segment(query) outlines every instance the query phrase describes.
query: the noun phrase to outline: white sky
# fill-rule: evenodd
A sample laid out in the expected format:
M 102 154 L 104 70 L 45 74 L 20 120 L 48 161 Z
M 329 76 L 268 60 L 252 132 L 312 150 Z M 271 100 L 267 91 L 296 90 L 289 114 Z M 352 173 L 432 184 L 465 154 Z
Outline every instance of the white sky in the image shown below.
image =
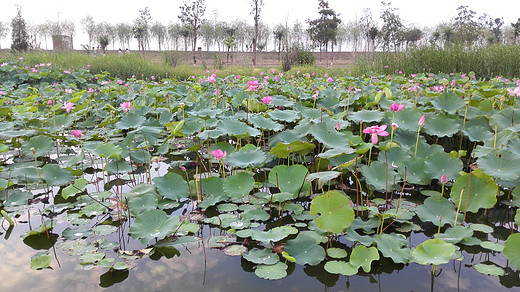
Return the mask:
M 22 6 L 22 15 L 28 24 L 35 24 L 42 23 L 48 20 L 57 21 L 59 16 L 59 20 L 73 20 L 76 24 L 76 36 L 74 42 L 76 49 L 82 41 L 76 40 L 84 38 L 83 28 L 78 21 L 88 15 L 92 15 L 97 23 L 105 21 L 113 24 L 123 22 L 130 23 L 139 16 L 139 11 L 148 6 L 151 12 L 152 20 L 167 24 L 171 22 L 178 22 L 179 7 L 184 2 L 180 0 L 127 0 L 123 1 L 119 0 L 0 0 L 0 21 L 10 22 L 16 14 L 15 4 Z M 393 0 L 391 6 L 398 8 L 397 13 L 406 24 L 415 24 L 421 27 L 433 27 L 439 23 L 447 21 L 456 16 L 456 8 L 462 5 L 466 5 L 475 12 L 477 17 L 487 13 L 493 18 L 503 17 L 506 26 L 520 18 L 520 0 L 502 0 L 498 1 L 480 0 Z M 261 15 L 261 19 L 272 27 L 287 20 L 290 25 L 297 20 L 303 23 L 308 19 L 318 18 L 318 0 L 265 0 Z M 238 18 L 244 19 L 252 24 L 250 0 L 206 0 L 206 11 L 205 18 L 214 19 L 213 11 L 217 11 L 219 20 L 230 22 Z M 330 7 L 340 14 L 340 18 L 345 22 L 361 17 L 364 8 L 371 8 L 375 20 L 379 20 L 379 15 L 382 7 L 381 0 L 328 0 Z M 10 35 L 1 42 L 3 48 L 10 46 Z

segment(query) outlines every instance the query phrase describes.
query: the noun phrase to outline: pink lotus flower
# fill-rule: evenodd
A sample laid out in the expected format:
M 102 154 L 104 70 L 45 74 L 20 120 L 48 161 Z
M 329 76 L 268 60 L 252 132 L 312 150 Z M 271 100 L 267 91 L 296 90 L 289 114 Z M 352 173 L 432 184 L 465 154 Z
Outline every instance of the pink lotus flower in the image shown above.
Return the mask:
M 432 90 L 438 93 L 442 92 L 444 88 L 441 86 L 434 86 L 433 85 Z
M 397 123 L 393 122 L 391 125 L 392 129 L 395 130 L 399 128 L 399 125 Z
M 225 157 L 227 156 L 227 152 L 225 151 L 220 150 L 222 149 L 219 149 L 211 151 L 212 155 L 216 158 L 214 159 L 220 160 L 220 159 Z
M 270 104 L 272 101 L 272 97 L 270 96 L 266 96 L 261 99 L 263 105 L 264 104 Z
M 424 115 L 419 119 L 418 124 L 419 126 L 423 126 L 425 121 L 425 115 Z
M 329 77 L 327 78 L 327 82 L 333 82 L 334 81 L 333 78 Z
M 71 130 L 71 135 L 75 137 L 75 138 L 79 138 L 83 136 L 83 134 L 81 130 L 73 130 L 72 132 Z
M 51 100 L 48 100 L 47 104 L 51 106 L 54 105 L 55 101 L 54 103 L 54 100 L 50 99 Z
M 338 121 L 336 125 L 336 130 L 339 131 L 341 130 L 341 125 L 339 121 Z
M 120 106 L 124 112 L 126 112 L 133 109 L 133 107 L 131 107 L 131 102 L 127 101 L 127 102 L 120 103 Z
M 441 178 L 441 183 L 444 184 L 447 182 L 447 178 L 446 174 L 443 174 Z
M 390 134 L 389 133 L 385 131 L 387 127 L 387 125 L 377 126 L 378 125 L 374 126 L 368 127 L 363 130 L 363 133 L 372 135 L 371 136 L 371 140 L 374 145 L 378 143 L 378 136 L 387 136 Z
M 65 109 L 67 113 L 71 113 L 69 112 L 73 109 L 75 109 L 74 104 L 75 103 L 70 102 L 66 102 L 62 107 L 61 109 Z
M 393 112 L 397 112 L 402 110 L 403 108 L 404 110 L 404 104 L 393 103 L 390 107 L 390 110 Z
M 258 89 L 259 85 L 257 80 L 250 80 L 252 81 L 248 81 L 248 87 L 249 91 L 256 91 Z
M 210 83 L 215 83 L 216 81 L 216 74 L 212 74 L 212 75 L 206 78 L 206 81 Z

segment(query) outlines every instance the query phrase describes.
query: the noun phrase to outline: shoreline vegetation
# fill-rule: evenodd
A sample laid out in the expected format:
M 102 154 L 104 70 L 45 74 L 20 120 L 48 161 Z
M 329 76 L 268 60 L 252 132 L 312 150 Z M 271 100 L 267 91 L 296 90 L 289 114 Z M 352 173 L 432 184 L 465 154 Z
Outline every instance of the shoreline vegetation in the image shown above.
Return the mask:
M 477 78 L 489 79 L 498 76 L 509 77 L 520 76 L 520 46 L 514 45 L 489 45 L 491 46 L 466 48 L 462 46 L 413 48 L 403 52 L 312 52 L 316 57 L 316 64 L 300 66 L 292 64 L 286 74 L 290 75 L 315 73 L 320 74 L 326 73 L 330 76 L 360 76 L 372 74 L 384 74 L 443 73 L 463 73 L 474 72 Z M 147 51 L 143 54 L 137 51 L 120 56 L 116 51 L 107 51 L 106 55 L 95 57 L 79 50 L 70 52 L 40 51 L 20 53 L 9 50 L 0 50 L 0 60 L 11 60 L 23 57 L 27 63 L 51 63 L 59 68 L 76 70 L 84 67 L 88 64 L 92 73 L 110 72 L 111 75 L 123 79 L 127 79 L 133 77 L 149 79 L 153 75 L 156 79 L 171 78 L 183 80 L 204 74 L 206 70 L 217 70 L 224 75 L 235 74 L 257 76 L 262 72 L 272 68 L 283 68 L 284 52 L 280 55 L 276 52 L 258 52 L 258 67 L 252 67 L 252 52 L 234 52 L 228 56 L 226 52 L 198 52 L 198 62 L 196 66 L 190 64 L 192 53 L 181 51 Z

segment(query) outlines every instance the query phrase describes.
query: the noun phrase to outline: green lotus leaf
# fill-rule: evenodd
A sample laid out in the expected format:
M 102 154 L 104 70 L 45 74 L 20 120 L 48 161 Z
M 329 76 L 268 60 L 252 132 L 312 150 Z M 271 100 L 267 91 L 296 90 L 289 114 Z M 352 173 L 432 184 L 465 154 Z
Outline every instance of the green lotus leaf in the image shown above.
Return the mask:
M 262 249 L 254 248 L 248 252 L 243 254 L 243 258 L 251 262 L 256 264 L 273 265 L 279 262 L 279 255 L 275 253 L 273 253 L 270 249 L 266 248 Z
M 66 240 L 74 240 L 88 237 L 92 235 L 93 233 L 92 229 L 91 229 L 87 227 L 82 227 L 75 229 L 73 229 L 69 227 L 67 227 L 67 228 L 63 230 L 62 235 Z
M 271 119 L 280 121 L 285 122 L 293 122 L 301 118 L 299 112 L 294 110 L 279 110 L 277 109 L 269 113 L 269 116 Z
M 286 192 L 282 192 L 273 194 L 269 197 L 267 197 L 271 202 L 275 202 L 280 203 L 294 199 L 297 196 L 293 194 Z
M 262 231 L 254 229 L 252 230 L 250 235 L 253 240 L 259 241 L 265 244 L 273 243 L 281 240 L 292 234 L 296 234 L 299 232 L 296 228 L 288 226 L 281 226 L 273 228 L 267 231 Z M 243 237 L 242 236 L 237 233 L 237 236 Z
M 101 157 L 111 158 L 120 159 L 123 152 L 123 150 L 121 146 L 112 144 L 113 143 L 103 143 L 96 146 L 94 153 L 95 154 Z
M 443 175 L 446 175 L 447 179 L 450 180 L 457 178 L 459 176 L 459 172 L 462 170 L 463 164 L 461 160 L 457 158 L 450 158 L 449 154 L 448 154 L 443 151 L 441 152 L 435 152 L 430 155 L 426 158 L 425 165 L 425 171 L 431 179 L 436 179 L 440 181 Z
M 308 171 L 306 167 L 300 164 L 290 166 L 282 165 L 278 165 L 274 167 L 269 173 L 269 182 L 278 187 L 281 192 L 288 192 L 294 194 L 299 194 L 304 187 L 305 182 L 306 183 L 305 179 L 308 173 Z
M 233 167 L 247 168 L 250 167 L 257 167 L 261 166 L 266 163 L 267 157 L 263 151 L 259 149 L 253 150 L 247 150 L 235 152 L 228 154 L 227 158 L 227 162 Z
M 99 225 L 92 228 L 92 229 L 94 233 L 98 236 L 104 236 L 109 235 L 116 232 L 118 229 L 118 227 L 110 225 Z
M 446 91 L 446 90 L 437 97 L 432 99 L 431 103 L 435 109 L 439 110 L 443 110 L 450 114 L 454 114 L 460 109 L 464 108 L 465 104 L 464 99 L 461 99 L 455 92 L 451 91 Z
M 188 113 L 191 115 L 193 115 L 199 117 L 203 119 L 207 119 L 214 118 L 218 115 L 219 115 L 224 111 L 221 109 L 214 109 L 207 108 L 197 111 L 195 111 L 193 110 Z
M 318 172 L 310 174 L 306 177 L 307 181 L 311 182 L 317 179 L 318 181 L 318 188 L 322 188 L 325 184 L 334 179 L 338 177 L 341 173 L 342 172 L 332 171 L 325 171 L 321 172 Z
M 173 200 L 177 200 L 189 197 L 190 193 L 187 182 L 178 174 L 170 172 L 165 175 L 161 177 L 157 177 L 153 179 L 153 181 L 158 190 L 159 194 L 166 198 Z
M 400 129 L 397 133 L 404 132 L 401 130 L 406 130 L 412 132 L 416 135 L 418 128 L 418 120 L 422 117 L 423 113 L 414 108 L 406 108 L 394 114 L 396 115 L 393 121 L 399 125 Z M 404 147 L 402 142 L 398 141 L 403 147 Z M 413 144 L 415 144 L 415 137 L 413 140 Z
M 520 269 L 520 233 L 513 233 L 515 234 L 510 234 L 505 242 L 505 246 L 503 250 L 503 253 L 513 266 L 514 266 L 518 269 Z
M 131 197 L 128 201 L 128 207 L 130 211 L 131 214 L 136 216 L 146 211 L 155 209 L 158 207 L 159 199 L 156 194 L 143 194 L 143 195 Z
M 427 175 L 426 171 L 425 160 L 420 157 L 414 157 L 416 158 L 411 158 L 403 163 L 399 165 L 399 172 L 404 175 L 406 167 L 407 182 L 413 184 L 419 184 L 426 185 L 430 183 L 430 179 L 429 175 Z
M 64 185 L 69 183 L 72 181 L 73 177 L 70 171 L 61 168 L 59 165 L 55 164 L 46 164 L 40 171 L 43 180 L 45 180 L 47 184 L 52 185 Z
M 484 173 L 500 179 L 506 181 L 510 181 L 517 180 L 520 176 L 520 160 L 517 156 L 510 152 L 504 150 L 497 154 L 491 153 L 478 159 L 478 165 Z
M 139 114 L 135 113 L 128 113 L 124 115 L 123 116 L 119 121 L 115 123 L 115 127 L 119 129 L 125 129 L 137 128 L 143 125 L 146 121 L 145 117 Z
M 392 189 L 393 179 L 386 181 L 387 173 L 393 172 L 392 166 L 386 166 L 385 162 L 375 161 L 370 164 L 370 166 L 364 165 L 361 168 L 361 172 L 366 179 L 366 182 L 371 185 L 377 190 L 385 191 L 387 188 L 388 190 Z M 393 175 L 388 174 L 388 178 L 393 178 Z
M 217 205 L 217 208 L 219 212 L 232 212 L 238 210 L 238 205 L 231 203 L 225 203 Z
M 138 134 L 143 136 L 147 145 L 152 145 L 156 144 L 163 129 L 162 127 L 152 126 L 142 126 L 137 129 L 128 133 L 128 135 L 135 134 L 133 133 Z
M 351 154 L 356 152 L 357 151 L 353 148 L 347 147 L 344 147 L 340 148 L 333 148 L 326 151 L 322 153 L 318 154 L 318 157 L 327 159 L 339 156 L 346 154 Z
M 30 137 L 29 141 L 23 144 L 22 149 L 23 154 L 30 157 L 34 157 L 35 154 L 38 158 L 44 156 L 54 149 L 55 145 L 53 139 L 47 136 L 41 135 Z M 34 155 L 33 153 L 34 150 Z
M 256 115 L 250 116 L 249 121 L 252 122 L 255 127 L 263 130 L 272 131 L 278 132 L 284 129 L 283 125 L 270 119 L 258 114 L 259 115 Z
M 30 264 L 31 269 L 38 270 L 42 269 L 49 268 L 51 263 L 52 257 L 52 256 L 46 253 L 42 254 L 39 254 L 31 260 L 31 266 Z
M 269 280 L 276 280 L 281 279 L 287 276 L 287 270 L 286 272 L 288 266 L 285 263 L 279 262 L 273 265 L 258 265 L 255 270 L 255 273 L 258 277 Z
M 8 199 L 3 202 L 3 206 L 13 207 L 26 205 L 28 204 L 28 200 L 33 198 L 35 196 L 30 192 L 28 192 L 17 190 L 10 192 Z
M 182 137 L 184 136 L 184 132 L 183 134 L 182 129 L 185 123 L 185 120 L 180 120 L 182 121 L 169 122 L 165 124 L 166 129 L 173 135 L 176 137 Z
M 177 230 L 179 222 L 179 217 L 176 216 L 172 217 L 168 217 L 164 211 L 160 210 L 149 210 L 138 215 L 130 227 L 129 231 L 133 239 L 140 239 L 142 244 L 147 245 L 151 240 L 156 238 L 160 240 L 173 233 Z
M 85 264 L 94 263 L 101 261 L 105 256 L 105 254 L 103 253 L 87 253 L 82 255 L 78 258 L 81 260 L 81 264 Z
M 494 231 L 493 227 L 487 225 L 475 223 L 468 226 L 472 229 L 472 230 L 481 232 L 486 233 L 491 233 Z
M 271 148 L 270 153 L 277 156 L 279 158 L 288 158 L 291 153 L 296 153 L 300 155 L 304 156 L 308 154 L 315 149 L 316 145 L 308 142 L 299 141 L 295 141 L 289 144 L 285 143 L 278 143 L 275 147 Z
M 475 270 L 482 274 L 486 275 L 497 276 L 503 276 L 504 274 L 504 269 L 495 265 L 491 265 L 480 263 L 479 263 L 474 266 Z
M 333 258 L 337 259 L 346 258 L 348 254 L 346 250 L 345 249 L 337 248 L 331 248 L 327 249 L 327 256 Z
M 505 246 L 501 244 L 493 242 L 487 241 L 482 241 L 484 242 L 480 242 L 480 246 L 487 249 L 498 252 L 503 252 Z
M 350 227 L 349 227 L 346 232 L 345 238 L 350 241 L 353 242 L 358 242 L 363 245 L 371 245 L 373 242 L 374 244 L 374 237 L 367 235 L 361 235 L 357 232 L 355 230 L 351 230 Z
M 384 117 L 384 112 L 377 110 L 360 110 L 362 111 L 357 111 L 349 115 L 348 118 L 350 120 L 357 124 L 361 122 L 366 123 L 376 122 L 380 122 Z
M 399 263 L 406 264 L 410 262 L 413 258 L 411 251 L 407 246 L 408 242 L 405 236 L 401 234 L 394 234 L 396 233 L 388 234 L 383 233 L 375 238 L 375 242 L 377 243 L 377 249 L 381 252 L 384 257 L 391 258 L 394 263 Z
M 225 178 L 223 185 L 223 189 L 226 195 L 232 198 L 241 198 L 250 193 L 254 186 L 255 182 L 254 178 L 250 173 L 242 172 L 235 175 Z
M 106 211 L 106 208 L 102 205 L 96 202 L 83 207 L 81 209 L 79 213 L 81 216 L 90 217 L 94 216 L 98 216 L 102 214 Z
M 492 132 L 489 131 L 489 126 L 486 127 L 482 126 L 474 125 L 476 126 L 467 127 L 467 128 L 463 130 L 464 135 L 468 137 L 470 141 L 476 142 L 480 142 L 493 139 L 494 136 Z
M 270 217 L 268 212 L 262 209 L 258 209 L 254 208 L 256 209 L 250 209 L 243 212 L 241 217 L 245 220 L 254 221 L 265 221 L 269 219 Z
M 283 251 L 287 252 L 290 256 L 294 257 L 297 264 L 302 265 L 308 264 L 311 265 L 316 265 L 320 263 L 325 257 L 325 251 L 323 247 L 317 244 L 315 238 L 309 235 L 305 234 L 299 234 L 296 238 L 292 240 L 288 240 Z
M 361 267 L 366 273 L 370 272 L 371 268 L 371 263 L 375 260 L 379 260 L 379 255 L 378 251 L 376 247 L 371 247 L 367 248 L 366 246 L 362 245 L 357 245 L 353 250 L 350 256 L 350 260 L 349 261 L 352 266 L 357 268 Z
M 326 271 L 332 274 L 340 274 L 346 276 L 352 276 L 357 274 L 358 272 L 359 267 L 354 267 L 351 263 L 347 262 L 339 261 L 329 261 L 325 263 L 324 268 Z
M 75 180 L 72 184 L 62 189 L 61 194 L 64 199 L 68 199 L 69 197 L 74 196 L 85 191 L 86 188 L 88 184 L 87 180 L 83 178 L 82 178 Z
M 459 225 L 454 227 L 449 228 L 439 235 L 439 239 L 449 243 L 455 244 L 467 239 L 470 239 L 473 235 L 473 230 L 467 226 L 463 226 Z
M 317 123 L 311 128 L 311 133 L 316 140 L 321 143 L 327 147 L 332 148 L 344 148 L 349 146 L 350 142 L 346 134 L 342 132 L 338 132 L 335 128 L 335 125 L 331 125 L 326 123 Z
M 416 208 L 416 213 L 422 222 L 430 222 L 437 226 L 442 225 L 449 224 L 453 226 L 455 222 L 456 212 L 456 206 L 447 199 L 443 197 L 436 197 L 430 197 L 425 200 L 424 203 Z M 458 216 L 458 220 L 462 221 L 462 216 Z M 439 222 L 440 217 L 441 221 Z
M 486 176 L 480 172 L 474 171 L 471 176 L 469 174 L 465 173 L 456 180 L 451 190 L 450 196 L 455 205 L 459 205 L 459 199 L 462 199 L 460 211 L 466 210 L 473 213 L 478 212 L 479 208 L 491 208 L 497 203 L 497 197 L 498 187 L 495 183 L 492 178 Z M 462 197 L 460 195 L 463 188 Z M 468 183 L 470 187 L 468 192 Z
M 319 214 L 319 216 L 314 219 L 314 221 L 318 227 L 326 231 L 334 233 L 339 233 L 350 226 L 354 220 L 354 211 L 350 205 L 349 199 L 341 193 L 337 191 L 329 191 L 323 195 L 316 197 L 311 201 L 310 212 L 311 215 Z
M 34 130 L 9 130 L 7 131 L 2 131 L 0 134 L 0 139 L 6 140 L 7 139 L 18 137 L 29 137 L 38 134 L 38 131 Z
M 493 130 L 497 124 L 497 131 L 501 132 L 505 129 L 509 129 L 513 131 L 518 132 L 518 128 L 519 124 L 514 121 L 520 121 L 520 112 L 511 107 L 506 107 L 497 113 L 493 115 L 489 118 L 489 124 Z
M 233 244 L 235 245 L 230 245 L 226 247 L 221 251 L 225 252 L 223 253 L 229 256 L 240 256 L 247 252 L 247 247 L 237 244 Z
M 246 124 L 246 123 L 236 120 L 229 119 L 225 120 L 221 120 L 217 129 L 230 136 L 237 137 L 257 137 L 261 135 L 261 131 Z
M 272 104 L 276 106 L 292 107 L 295 103 L 294 101 L 290 100 L 285 96 L 281 95 L 272 95 Z
M 210 236 L 207 240 L 207 247 L 212 248 L 222 248 L 237 242 L 237 240 L 236 236 L 230 235 L 219 235 L 215 236 Z M 246 230 L 241 230 L 244 231 Z
M 461 128 L 459 124 L 458 120 L 454 119 L 442 115 L 440 116 L 435 116 L 431 118 L 426 122 L 424 126 L 424 130 L 427 134 L 432 135 L 439 137 L 451 137 L 455 135 Z
M 455 251 L 455 246 L 452 244 L 439 239 L 430 239 L 426 241 L 419 244 L 413 252 L 413 256 L 414 256 L 417 263 L 424 265 L 438 265 L 448 263 L 453 255 Z

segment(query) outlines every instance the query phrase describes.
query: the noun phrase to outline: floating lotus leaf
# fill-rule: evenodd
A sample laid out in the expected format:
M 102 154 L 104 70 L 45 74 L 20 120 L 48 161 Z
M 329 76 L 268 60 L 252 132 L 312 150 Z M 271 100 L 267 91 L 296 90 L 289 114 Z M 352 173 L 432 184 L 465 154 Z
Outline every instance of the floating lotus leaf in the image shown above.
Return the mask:
M 26 192 L 18 190 L 16 190 L 11 193 L 10 194 L 7 200 L 3 202 L 4 206 L 12 207 L 19 206 L 27 205 L 28 204 L 28 200 L 33 198 L 35 196 L 30 192 Z
M 247 252 L 247 247 L 246 247 L 242 245 L 234 244 L 236 245 L 230 245 L 224 248 L 223 250 L 224 254 L 225 254 L 229 256 L 240 256 Z
M 269 116 L 271 119 L 280 121 L 285 122 L 293 122 L 300 118 L 300 113 L 294 110 L 279 110 L 277 109 L 269 113 Z
M 157 177 L 153 179 L 153 181 L 159 193 L 166 198 L 172 199 L 173 200 L 177 200 L 188 197 L 190 193 L 189 191 L 188 184 L 180 175 L 175 173 L 170 172 L 165 175 L 161 177 Z
M 128 207 L 130 211 L 131 214 L 136 216 L 146 211 L 152 210 L 157 208 L 158 207 L 159 199 L 156 194 L 145 194 L 143 195 L 131 197 L 128 201 Z
M 368 248 L 363 245 L 357 245 L 353 250 L 350 256 L 349 262 L 352 266 L 357 268 L 361 267 L 366 273 L 370 272 L 371 268 L 371 263 L 375 260 L 379 260 L 379 254 L 377 248 L 373 247 Z
M 258 277 L 269 280 L 276 280 L 281 279 L 287 276 L 287 270 L 286 272 L 288 266 L 285 263 L 279 262 L 273 265 L 258 265 L 255 270 L 255 273 Z
M 63 229 L 62 236 L 67 240 L 74 240 L 88 237 L 92 235 L 93 233 L 92 229 L 91 229 L 87 227 L 82 227 L 75 229 L 69 228 L 71 227 L 67 227 L 64 231 Z
M 118 227 L 110 225 L 99 225 L 92 228 L 93 232 L 98 236 L 105 236 L 113 233 L 117 231 L 118 229 Z
M 446 153 L 444 151 L 440 152 L 435 152 L 430 155 L 426 158 L 425 165 L 425 171 L 431 179 L 436 179 L 440 181 L 443 175 L 446 175 L 447 179 L 450 180 L 457 178 L 459 175 L 459 173 L 462 169 L 463 165 L 461 160 L 457 158 L 452 158 Z
M 439 110 L 443 110 L 450 114 L 455 114 L 459 110 L 464 108 L 465 104 L 464 99 L 460 98 L 454 91 L 448 91 L 444 90 L 438 97 L 431 99 L 431 103 L 435 109 Z
M 61 194 L 64 199 L 68 199 L 69 197 L 77 195 L 78 193 L 82 193 L 86 188 L 88 184 L 87 180 L 83 178 L 82 178 L 75 180 L 72 184 L 62 189 Z
M 339 261 L 329 261 L 325 263 L 324 268 L 327 272 L 334 274 L 340 274 L 346 276 L 352 276 L 358 273 L 358 271 L 359 267 L 354 267 L 351 263 L 347 262 Z
M 179 221 L 179 217 L 176 216 L 172 217 L 168 217 L 164 211 L 160 210 L 150 210 L 142 213 L 138 215 L 130 227 L 129 231 L 133 239 L 140 239 L 142 244 L 147 245 L 151 240 L 156 238 L 160 240 L 171 234 L 173 234 L 177 229 Z
M 478 165 L 484 173 L 500 179 L 504 181 L 510 181 L 517 180 L 520 176 L 520 158 L 512 153 L 504 150 L 497 154 L 491 153 L 478 159 Z
M 261 166 L 266 163 L 267 157 L 265 153 L 259 149 L 253 150 L 247 150 L 235 152 L 228 154 L 227 158 L 227 162 L 233 167 L 247 168 L 250 167 L 257 167 Z
M 52 256 L 45 253 L 43 254 L 39 254 L 31 260 L 31 264 L 30 265 L 31 269 L 37 270 L 49 268 L 51 263 L 52 257 Z
M 374 243 L 374 237 L 367 235 L 361 235 L 357 232 L 348 228 L 350 229 L 347 229 L 345 237 L 346 239 L 352 242 L 358 242 L 363 245 L 370 245 Z
M 272 202 L 275 202 L 280 203 L 294 199 L 297 196 L 293 194 L 286 192 L 281 192 L 279 193 L 272 194 L 270 197 L 267 198 Z
M 279 262 L 279 255 L 266 248 L 262 249 L 254 248 L 248 252 L 243 254 L 243 258 L 251 262 L 256 264 L 273 265 Z
M 385 117 L 384 112 L 377 110 L 360 110 L 362 111 L 357 111 L 349 115 L 348 118 L 350 120 L 357 124 L 361 123 L 362 122 L 364 123 L 379 122 Z
M 259 115 L 256 115 L 250 116 L 249 121 L 252 122 L 255 127 L 264 130 L 273 131 L 277 132 L 283 130 L 284 126 L 281 124 L 263 116 L 258 114 Z
M 223 183 L 223 189 L 226 195 L 232 198 L 241 198 L 249 193 L 254 187 L 255 181 L 251 174 L 243 172 L 234 175 L 226 178 Z
M 316 265 L 320 263 L 325 257 L 325 251 L 323 247 L 317 244 L 316 240 L 312 236 L 305 234 L 299 234 L 296 238 L 292 240 L 288 240 L 285 246 L 284 251 L 288 253 L 291 256 L 295 258 L 297 264 L 302 265 L 308 264 L 311 265 Z
M 461 128 L 457 119 L 449 118 L 443 115 L 435 116 L 431 118 L 426 122 L 424 126 L 424 130 L 427 134 L 439 137 L 451 137 L 455 135 Z
M 484 242 L 480 242 L 480 246 L 487 249 L 498 252 L 503 252 L 505 246 L 501 244 L 493 242 L 487 241 L 482 241 Z
M 46 164 L 40 171 L 43 180 L 45 180 L 47 184 L 52 185 L 64 185 L 69 183 L 72 181 L 73 177 L 70 171 L 61 168 L 59 165 L 55 164 Z
M 413 258 L 411 251 L 407 246 L 408 242 L 405 236 L 401 234 L 394 234 L 396 233 L 388 234 L 383 233 L 375 238 L 375 242 L 377 243 L 377 249 L 381 252 L 384 257 L 391 258 L 394 263 L 401 263 L 406 264 L 410 262 Z
M 219 235 L 217 236 L 210 236 L 207 240 L 207 247 L 212 248 L 222 248 L 229 245 L 237 242 L 237 240 L 236 236 L 226 235 Z
M 293 166 L 279 165 L 273 167 L 269 174 L 269 182 L 276 186 L 283 192 L 288 192 L 294 194 L 299 194 L 303 188 L 305 183 L 306 183 L 305 178 L 307 176 L 308 172 L 307 168 L 302 165 L 298 164 Z
M 29 141 L 23 144 L 22 149 L 23 154 L 30 157 L 34 157 L 35 154 L 38 157 L 44 156 L 54 149 L 55 145 L 53 139 L 47 136 L 41 135 L 30 137 Z M 34 150 L 34 155 L 33 153 Z
M 326 231 L 334 233 L 339 233 L 350 226 L 354 220 L 354 211 L 350 205 L 349 199 L 344 195 L 337 191 L 330 191 L 322 195 L 317 197 L 312 200 L 310 210 L 310 215 L 320 214 L 314 221 L 318 227 Z
M 515 234 L 510 234 L 505 242 L 505 246 L 503 250 L 503 253 L 513 266 L 514 266 L 518 269 L 520 269 L 520 233 L 513 233 Z
M 232 212 L 238 210 L 238 205 L 231 203 L 225 203 L 217 205 L 217 208 L 219 212 Z
M 261 135 L 261 132 L 257 129 L 247 125 L 246 123 L 236 120 L 228 119 L 226 120 L 221 120 L 218 129 L 224 133 L 230 136 L 237 137 L 256 137 Z
M 121 129 L 126 129 L 137 128 L 143 125 L 146 121 L 145 117 L 139 114 L 135 113 L 127 113 L 115 124 L 116 128 Z
M 475 270 L 482 274 L 486 275 L 497 276 L 503 276 L 504 274 L 504 269 L 495 265 L 491 265 L 479 263 L 474 266 Z
M 105 254 L 103 253 L 87 253 L 82 255 L 78 258 L 81 260 L 81 264 L 95 263 L 101 260 L 105 257 Z
M 348 254 L 346 250 L 345 249 L 337 248 L 331 248 L 327 249 L 327 256 L 332 258 L 339 259 L 347 257 Z
M 428 197 L 424 202 L 424 203 L 416 208 L 416 213 L 421 221 L 426 222 L 430 222 L 438 226 L 440 217 L 442 216 L 442 220 L 440 221 L 440 225 L 443 226 L 446 224 L 454 225 L 456 214 L 456 206 L 447 199 L 443 197 Z M 462 216 L 458 216 L 458 220 L 462 221 Z
M 424 265 L 438 265 L 448 263 L 455 251 L 455 246 L 452 244 L 439 239 L 430 239 L 420 244 L 419 244 L 413 252 L 413 255 L 418 263 Z
M 333 148 L 341 148 L 348 147 L 350 144 L 349 140 L 346 134 L 342 132 L 338 132 L 335 128 L 335 125 L 331 125 L 326 123 L 319 123 L 315 124 L 311 130 L 311 133 L 318 142 L 323 143 L 326 147 Z
M 281 226 L 273 228 L 267 231 L 261 231 L 254 229 L 252 230 L 250 235 L 253 240 L 259 241 L 265 244 L 273 243 L 281 240 L 292 234 L 296 234 L 299 232 L 296 228 L 288 226 Z M 237 232 L 237 236 L 243 237 L 242 235 Z
M 265 221 L 269 219 L 269 217 L 270 217 L 268 212 L 262 209 L 250 209 L 243 212 L 241 217 L 245 220 L 256 221 Z
M 93 203 L 81 208 L 80 212 L 78 213 L 82 216 L 89 217 L 102 215 L 106 210 L 106 208 L 102 205 L 96 202 L 97 203 Z
M 461 225 L 449 228 L 439 235 L 439 239 L 443 240 L 446 242 L 454 244 L 458 243 L 473 236 L 473 230 L 466 226 L 462 226 Z
M 465 173 L 456 180 L 451 190 L 450 196 L 454 204 L 458 205 L 461 191 L 464 187 L 462 194 L 461 211 L 466 210 L 473 213 L 478 212 L 479 208 L 491 208 L 497 203 L 497 197 L 498 187 L 492 179 L 481 172 L 476 171 L 472 173 L 471 178 L 469 174 Z M 470 185 L 469 192 L 468 191 L 468 180 Z M 466 200 L 467 202 L 467 208 L 466 205 Z
M 315 149 L 316 145 L 311 143 L 300 141 L 295 141 L 289 144 L 283 143 L 278 143 L 275 147 L 271 148 L 270 153 L 277 156 L 279 158 L 288 158 L 291 153 L 296 153 L 300 155 L 304 156 L 311 152 L 311 151 Z

